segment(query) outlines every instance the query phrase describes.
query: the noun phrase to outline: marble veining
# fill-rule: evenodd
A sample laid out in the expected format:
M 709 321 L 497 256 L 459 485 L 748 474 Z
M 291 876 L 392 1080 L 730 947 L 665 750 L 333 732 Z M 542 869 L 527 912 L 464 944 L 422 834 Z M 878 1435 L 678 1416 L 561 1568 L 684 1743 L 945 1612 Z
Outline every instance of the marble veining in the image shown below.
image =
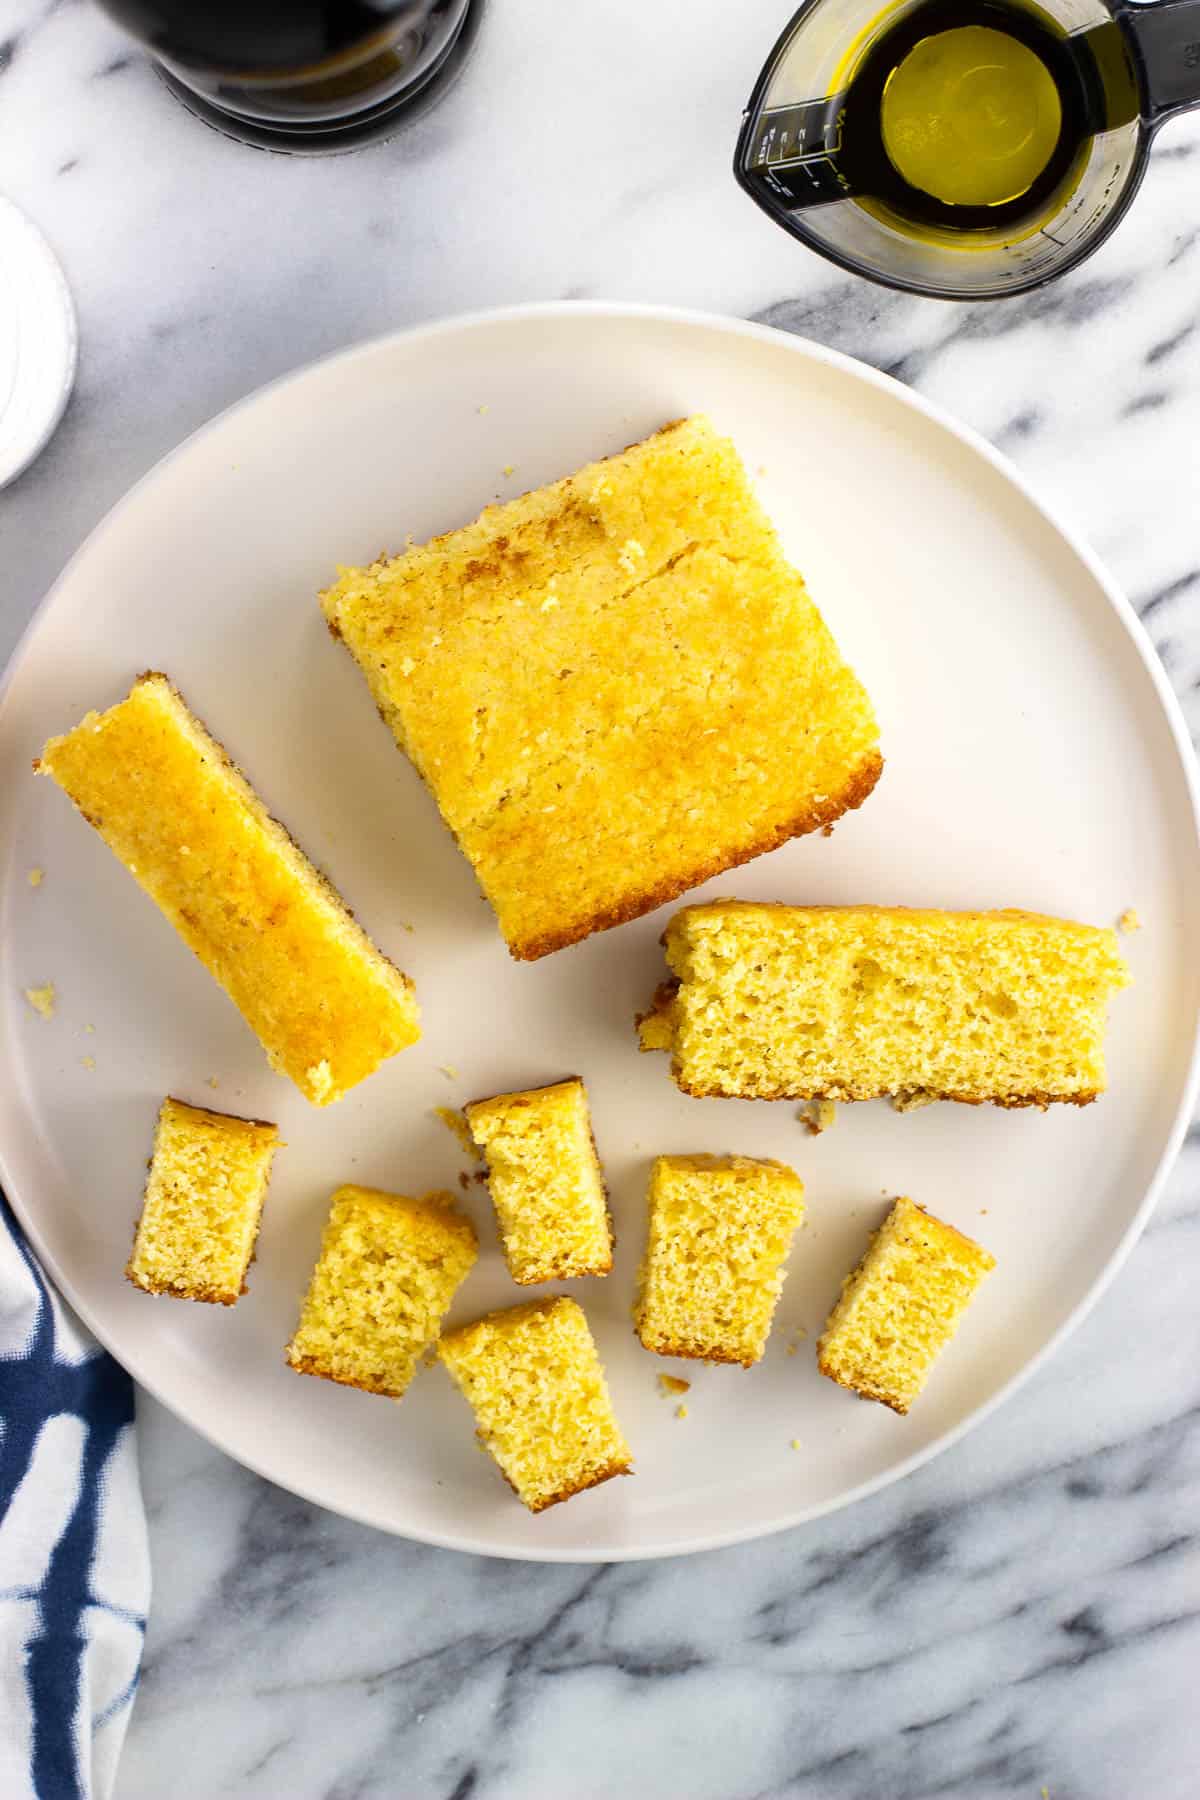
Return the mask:
M 139 1410 L 156 1584 L 144 1680 L 119 1777 L 119 1800 L 540 1800 L 654 1796 L 656 1800 L 1039 1800 L 1193 1800 L 1200 1792 L 1200 1393 L 1195 1270 L 1200 1264 L 1200 1140 L 1194 1132 L 1144 1240 L 1084 1325 L 1014 1401 L 932 1466 L 851 1511 L 765 1542 L 679 1561 L 616 1567 L 540 1567 L 455 1556 L 392 1540 L 313 1509 L 235 1467 L 148 1399 Z M 1146 622 L 1195 731 L 1200 731 L 1200 197 L 1200 116 L 1167 127 L 1132 213 L 1105 249 L 1062 284 L 1012 302 L 964 307 L 907 299 L 837 275 L 772 229 L 735 190 L 727 166 L 742 102 L 785 13 L 781 0 L 657 0 L 653 6 L 549 9 L 533 0 L 493 0 L 475 60 L 453 96 L 400 140 L 357 155 L 311 162 L 265 156 L 231 144 L 179 110 L 142 59 L 86 0 L 0 0 L 0 181 L 60 251 L 80 307 L 80 382 L 63 426 L 40 463 L 0 498 L 0 659 L 68 554 L 123 490 L 182 436 L 250 388 L 331 348 L 412 320 L 525 299 L 606 297 L 662 301 L 755 317 L 862 357 L 938 401 L 1004 449 L 1114 569 Z

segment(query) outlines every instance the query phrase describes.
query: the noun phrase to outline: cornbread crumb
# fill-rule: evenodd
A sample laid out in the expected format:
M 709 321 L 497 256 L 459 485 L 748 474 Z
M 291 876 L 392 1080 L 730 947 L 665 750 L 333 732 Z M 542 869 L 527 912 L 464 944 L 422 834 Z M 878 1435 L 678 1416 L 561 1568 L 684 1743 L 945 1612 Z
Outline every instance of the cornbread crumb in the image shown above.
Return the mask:
M 524 1504 L 535 1513 L 615 1476 L 630 1473 L 631 1453 L 614 1416 L 602 1368 L 583 1310 L 572 1300 L 561 1296 L 495 1312 L 442 1338 L 438 1354 L 475 1412 L 478 1436 Z
M 704 879 L 837 818 L 866 799 L 882 768 L 871 705 L 782 550 L 733 446 L 701 418 L 676 423 L 603 463 L 485 512 L 474 522 L 399 559 L 343 571 L 321 599 L 328 622 L 359 663 L 385 721 L 433 791 L 444 818 L 471 862 L 514 956 L 530 960 L 642 914 Z
M 750 1366 L 762 1357 L 783 1278 L 783 1267 L 793 1233 L 803 1217 L 803 1184 L 791 1169 L 779 1162 L 698 1155 L 658 1157 L 653 1164 L 648 1197 L 648 1234 L 635 1307 L 636 1330 L 643 1346 L 659 1354 Z
M 937 1102 L 938 1095 L 920 1090 L 908 1090 L 891 1096 L 890 1103 L 895 1112 L 903 1114 L 921 1109 Z
M 45 872 L 43 868 L 35 866 L 28 871 L 28 881 L 30 886 L 37 889 L 43 883 Z
M 680 1420 L 686 1420 L 689 1415 L 689 1407 L 684 1403 L 682 1403 L 675 1408 L 675 1417 Z
M 444 1106 L 436 1106 L 433 1111 L 446 1128 L 450 1131 L 467 1154 L 474 1156 L 475 1146 L 468 1123 L 462 1112 Z
M 253 1253 L 279 1133 L 275 1124 L 209 1111 L 167 1096 L 160 1106 L 141 1214 L 126 1275 L 131 1282 L 149 1293 L 233 1306 L 245 1290 L 245 1278 Z
M 795 1356 L 798 1352 L 799 1346 L 795 1342 L 786 1347 L 786 1355 L 790 1357 Z
M 794 1451 L 801 1449 L 801 1441 L 797 1438 L 792 1438 L 790 1441 L 790 1448 Z
M 440 1065 L 440 1071 L 447 1079 L 454 1080 L 459 1079 L 459 1070 L 453 1065 Z
M 503 469 L 503 473 L 506 478 L 511 476 L 514 471 L 514 465 L 510 464 L 506 464 Z
M 49 981 L 39 987 L 27 988 L 23 992 L 29 1005 L 44 1019 L 48 1021 L 53 1019 L 56 1011 L 57 993 L 53 982 Z
M 1142 922 L 1138 913 L 1134 907 L 1128 907 L 1120 915 L 1117 922 L 1118 929 L 1124 936 L 1139 931 L 1142 927 Z
M 904 1415 L 921 1391 L 938 1354 L 952 1338 L 979 1283 L 995 1266 L 995 1257 L 972 1240 L 903 1197 L 897 1200 L 857 1266 L 846 1279 L 817 1346 L 820 1372 L 864 1398 L 877 1400 Z
M 211 1089 L 215 1090 L 219 1088 L 219 1082 L 218 1078 L 214 1076 L 210 1076 L 207 1080 L 207 1084 Z
M 836 1102 L 825 1099 L 804 1102 L 796 1115 L 810 1136 L 816 1136 L 831 1128 L 836 1123 L 837 1109 Z
M 420 1035 L 412 983 L 377 951 L 326 879 L 310 863 L 162 673 L 147 673 L 137 680 L 126 699 L 45 745 L 38 767 L 56 781 L 152 898 L 256 1031 L 273 1067 L 290 1076 L 315 1105 L 329 1104 Z
M 688 1380 L 665 1373 L 660 1373 L 658 1379 L 661 1390 L 665 1395 L 679 1395 L 690 1391 L 691 1384 Z
M 287 1361 L 298 1371 L 397 1399 L 408 1388 L 422 1353 L 435 1341 L 454 1294 L 477 1258 L 476 1234 L 470 1222 L 456 1210 L 449 1193 L 433 1192 L 417 1200 L 347 1183 L 335 1193 L 297 1330 L 286 1350 Z
M 96 1029 L 95 1025 L 92 1023 L 88 1023 L 83 1026 L 86 1034 L 94 1034 Z
M 671 919 L 664 938 L 673 978 L 655 997 L 656 1027 L 643 1023 L 642 1040 L 669 1038 L 675 1081 L 694 1096 L 852 1100 L 921 1096 L 1013 1106 L 1092 1102 L 1105 1086 L 1104 1037 L 1108 997 L 1131 979 L 1112 931 L 1027 912 L 956 913 L 869 906 L 834 908 L 724 901 L 686 907 Z
M 469 1104 L 464 1110 L 473 1141 L 487 1161 L 488 1180 L 509 1273 L 519 1285 L 608 1273 L 612 1268 L 613 1237 L 605 1187 L 593 1137 L 584 1082 L 574 1077 L 548 1087 L 503 1094 Z
M 96 1059 L 90 1055 L 86 1055 L 80 1059 L 81 1065 L 85 1070 L 94 1071 L 96 1067 Z
M 477 407 L 477 412 L 481 415 L 486 415 L 490 410 L 488 404 L 482 404 Z

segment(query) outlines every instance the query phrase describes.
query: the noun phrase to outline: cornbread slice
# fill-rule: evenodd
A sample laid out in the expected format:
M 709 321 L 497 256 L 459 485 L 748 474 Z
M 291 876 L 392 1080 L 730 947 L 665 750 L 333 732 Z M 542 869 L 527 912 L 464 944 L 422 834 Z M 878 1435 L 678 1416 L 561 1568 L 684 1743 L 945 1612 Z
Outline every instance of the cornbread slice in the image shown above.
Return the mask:
M 49 741 L 35 767 L 56 780 L 239 1008 L 277 1070 L 289 1076 L 310 1101 L 320 1106 L 336 1100 L 386 1059 L 419 1038 L 419 1017 L 411 982 L 378 952 L 332 887 L 267 811 L 244 777 L 191 712 L 165 675 L 150 672 L 138 678 L 127 699 L 101 714 L 90 712 L 75 730 Z
M 245 1290 L 245 1278 L 253 1253 L 279 1133 L 275 1124 L 214 1112 L 167 1096 L 160 1107 L 142 1209 L 126 1276 L 146 1292 L 232 1306 Z
M 636 1329 L 643 1346 L 657 1354 L 752 1366 L 763 1354 L 784 1275 L 783 1270 L 792 1237 L 804 1214 L 804 1185 L 791 1169 L 777 1161 L 693 1155 L 658 1157 L 653 1164 L 648 1197 L 648 1235 L 635 1310 Z
M 576 1077 L 539 1089 L 503 1094 L 469 1104 L 463 1109 L 475 1144 L 487 1159 L 488 1179 L 509 1272 L 516 1283 L 527 1284 L 609 1273 L 612 1266 L 613 1237 L 604 1183 L 593 1137 L 584 1082 Z
M 995 1257 L 972 1240 L 924 1211 L 909 1198 L 898 1198 L 856 1269 L 847 1277 L 817 1347 L 820 1372 L 866 1399 L 877 1400 L 904 1415 L 920 1392 L 939 1353 L 952 1338 L 978 1285 L 995 1266 Z
M 672 424 L 620 454 L 481 515 L 472 525 L 364 569 L 346 568 L 321 599 L 326 617 L 364 672 L 382 716 L 429 786 L 491 903 L 513 956 L 530 960 L 648 911 L 714 874 L 832 822 L 867 798 L 882 768 L 872 706 L 780 546 L 732 444 L 700 416 Z
M 477 1259 L 477 1239 L 472 1223 L 455 1209 L 450 1193 L 435 1191 L 416 1199 L 347 1183 L 335 1192 L 298 1327 L 286 1350 L 286 1359 L 296 1371 L 398 1399 L 407 1390 L 421 1355 L 435 1340 L 455 1293 Z
M 473 1324 L 446 1334 L 439 1345 L 440 1357 L 475 1412 L 478 1437 L 523 1503 L 535 1513 L 618 1475 L 630 1473 L 631 1453 L 615 1419 L 602 1367 L 584 1313 L 575 1301 L 561 1296 L 491 1313 Z
M 660 988 L 640 1025 L 642 1048 L 671 1048 L 674 1080 L 689 1095 L 860 1101 L 887 1095 L 1043 1107 L 1056 1100 L 1086 1105 L 1106 1087 L 1103 1045 L 1108 997 L 1130 980 L 1112 931 L 1018 910 L 957 913 L 863 906 L 824 909 L 731 901 L 684 908 L 671 919 L 663 941 L 675 981 Z

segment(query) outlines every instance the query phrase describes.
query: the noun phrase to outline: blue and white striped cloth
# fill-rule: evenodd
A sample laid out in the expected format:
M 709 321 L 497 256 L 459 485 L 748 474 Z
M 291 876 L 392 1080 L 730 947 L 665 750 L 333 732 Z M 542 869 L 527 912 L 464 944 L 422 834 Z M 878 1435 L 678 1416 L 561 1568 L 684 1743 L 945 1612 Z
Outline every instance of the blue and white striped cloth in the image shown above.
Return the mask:
M 0 1195 L 0 1795 L 5 1800 L 108 1800 L 138 1680 L 150 1586 L 149 1558 L 133 1431 L 132 1380 L 94 1341 L 50 1288 L 5 1201 Z

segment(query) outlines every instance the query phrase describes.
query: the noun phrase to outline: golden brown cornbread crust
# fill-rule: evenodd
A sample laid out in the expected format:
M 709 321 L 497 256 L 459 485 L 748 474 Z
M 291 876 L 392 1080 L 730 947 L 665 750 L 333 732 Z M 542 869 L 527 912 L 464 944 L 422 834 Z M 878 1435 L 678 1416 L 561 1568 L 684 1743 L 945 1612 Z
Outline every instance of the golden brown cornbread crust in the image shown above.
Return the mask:
M 141 1280 L 132 1271 L 131 1266 L 127 1263 L 124 1273 L 125 1279 L 142 1292 L 204 1303 L 231 1306 L 235 1305 L 238 1298 L 249 1291 L 244 1281 L 238 1296 L 225 1295 L 208 1288 L 189 1287 L 185 1288 L 151 1280 Z
M 788 1100 L 800 1101 L 829 1099 L 836 1102 L 853 1103 L 880 1099 L 907 1098 L 907 1090 L 898 1090 L 895 1094 L 877 1091 L 851 1092 L 841 1088 L 821 1090 L 780 1089 L 751 1095 L 731 1095 L 719 1089 L 689 1086 L 676 1075 L 672 1075 L 679 1089 L 689 1097 L 704 1098 L 732 1098 L 767 1101 Z M 1098 1089 L 1070 1095 L 1039 1093 L 1018 1095 L 986 1096 L 963 1093 L 922 1090 L 931 1100 L 978 1106 L 988 1104 L 1007 1109 L 1036 1108 L 1045 1112 L 1052 1105 L 1070 1104 L 1079 1107 L 1092 1104 L 1099 1096 Z
M 755 1367 L 758 1359 L 739 1357 L 719 1347 L 706 1348 L 694 1342 L 673 1341 L 657 1336 L 650 1342 L 644 1332 L 635 1326 L 635 1333 L 644 1348 L 652 1353 L 668 1357 L 703 1361 L 718 1364 L 738 1366 L 747 1369 Z
M 829 832 L 840 818 L 861 806 L 874 790 L 885 765 L 881 753 L 872 751 L 858 767 L 840 793 L 827 796 L 819 805 L 809 806 L 791 820 L 773 828 L 736 853 L 722 852 L 695 866 L 687 877 L 655 885 L 625 899 L 620 905 L 602 909 L 568 932 L 544 933 L 509 949 L 516 960 L 534 960 L 583 940 L 593 934 L 640 918 L 716 876 L 767 854 L 791 840 L 821 830 Z
M 900 1416 L 907 1416 L 910 1410 L 909 1404 L 900 1402 L 886 1390 L 876 1386 L 864 1379 L 852 1387 L 840 1379 L 822 1353 L 818 1352 L 817 1365 L 820 1374 L 833 1381 L 845 1391 L 864 1401 L 881 1403 Z M 861 1262 L 853 1273 L 858 1274 Z
M 559 1504 L 580 1493 L 618 1476 L 629 1476 L 633 1474 L 632 1459 L 625 1461 L 615 1461 L 597 1470 L 590 1476 L 575 1483 L 566 1485 L 537 1505 L 528 1508 L 535 1516 L 551 1507 Z M 508 1485 L 517 1491 L 510 1480 Z
M 318 1364 L 316 1359 L 307 1356 L 291 1357 L 285 1352 L 284 1359 L 290 1368 L 300 1373 L 328 1380 L 336 1384 L 352 1387 L 364 1392 L 389 1398 L 396 1398 L 394 1389 L 384 1382 L 372 1382 L 355 1379 L 333 1373 L 327 1368 Z

